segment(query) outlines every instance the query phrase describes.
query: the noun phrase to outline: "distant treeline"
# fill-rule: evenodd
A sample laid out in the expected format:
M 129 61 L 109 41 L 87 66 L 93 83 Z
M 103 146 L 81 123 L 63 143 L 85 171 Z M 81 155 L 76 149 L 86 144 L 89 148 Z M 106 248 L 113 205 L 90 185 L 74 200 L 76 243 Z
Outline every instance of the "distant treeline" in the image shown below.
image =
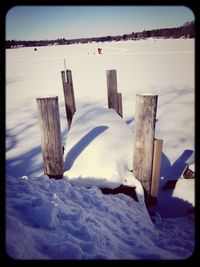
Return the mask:
M 49 40 L 29 41 L 25 41 L 9 40 L 5 41 L 6 43 L 6 48 L 27 47 L 36 47 L 40 46 L 57 45 L 65 45 L 81 43 L 102 42 L 129 40 L 136 40 L 150 38 L 150 37 L 155 38 L 194 38 L 195 36 L 195 28 L 194 21 L 190 22 L 187 22 L 182 26 L 174 28 L 167 28 L 151 30 L 145 30 L 141 32 L 133 32 L 129 34 L 120 35 L 116 36 L 94 37 L 90 38 L 66 39 L 64 38 L 53 40 Z

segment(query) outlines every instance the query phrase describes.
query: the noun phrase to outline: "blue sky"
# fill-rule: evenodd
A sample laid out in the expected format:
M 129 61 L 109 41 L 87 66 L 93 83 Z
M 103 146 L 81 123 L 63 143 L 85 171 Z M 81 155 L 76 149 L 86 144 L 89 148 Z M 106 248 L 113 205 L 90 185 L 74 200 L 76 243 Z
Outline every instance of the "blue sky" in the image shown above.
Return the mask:
M 133 6 L 16 6 L 9 10 L 6 16 L 6 40 L 41 40 L 62 38 L 69 39 L 87 37 L 94 37 L 112 35 L 120 35 L 128 33 L 159 28 L 176 27 L 183 25 L 185 22 L 194 20 L 194 14 L 188 7 L 184 6 L 137 6 L 131 5 Z

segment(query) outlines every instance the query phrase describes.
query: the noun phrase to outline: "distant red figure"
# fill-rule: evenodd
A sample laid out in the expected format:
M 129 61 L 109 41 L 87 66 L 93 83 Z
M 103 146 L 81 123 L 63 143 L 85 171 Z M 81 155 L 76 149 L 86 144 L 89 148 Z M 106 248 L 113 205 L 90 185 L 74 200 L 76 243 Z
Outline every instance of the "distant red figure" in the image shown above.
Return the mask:
M 102 48 L 98 48 L 98 54 L 102 54 Z

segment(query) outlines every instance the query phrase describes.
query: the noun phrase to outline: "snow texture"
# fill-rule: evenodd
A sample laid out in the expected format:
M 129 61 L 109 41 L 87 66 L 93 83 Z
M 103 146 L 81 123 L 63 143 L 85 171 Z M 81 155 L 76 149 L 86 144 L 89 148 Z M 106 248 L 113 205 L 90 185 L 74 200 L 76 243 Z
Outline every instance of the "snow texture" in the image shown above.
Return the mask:
M 66 172 L 64 173 L 69 179 L 86 185 L 90 185 L 92 184 L 100 187 L 115 188 L 122 184 L 133 186 L 135 186 L 133 177 L 131 170 L 133 147 L 133 134 L 130 128 L 118 114 L 114 110 L 100 107 L 79 109 L 74 116 L 65 147 L 65 168 Z
M 155 226 L 151 221 L 143 201 L 136 202 L 128 196 L 122 194 L 114 195 L 103 195 L 100 190 L 95 185 L 88 189 L 84 187 L 73 185 L 64 179 L 58 180 L 49 179 L 46 175 L 36 178 L 28 178 L 28 180 L 7 176 L 6 193 L 7 214 L 6 218 L 7 230 L 6 234 L 7 244 L 7 252 L 12 258 L 19 259 L 181 259 L 190 257 L 193 251 L 194 227 L 192 223 L 193 217 L 187 217 L 172 219 L 162 219 L 158 216 L 154 215 Z

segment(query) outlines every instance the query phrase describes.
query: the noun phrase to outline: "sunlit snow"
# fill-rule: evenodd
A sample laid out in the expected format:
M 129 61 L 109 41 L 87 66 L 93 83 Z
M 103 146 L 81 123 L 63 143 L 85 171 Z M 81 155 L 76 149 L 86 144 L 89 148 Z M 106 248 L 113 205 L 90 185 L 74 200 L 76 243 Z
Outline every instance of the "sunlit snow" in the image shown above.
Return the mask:
M 9 256 L 16 259 L 184 259 L 190 257 L 194 250 L 194 215 L 187 211 L 195 206 L 194 195 L 195 181 L 183 179 L 182 173 L 188 163 L 195 165 L 193 156 L 194 146 L 194 39 L 147 40 L 59 46 L 39 47 L 36 52 L 33 47 L 6 50 L 6 249 Z M 134 178 L 131 172 L 135 107 L 136 94 L 146 93 L 158 95 L 158 105 L 155 137 L 163 139 L 163 149 L 161 167 L 161 177 L 157 204 L 153 209 L 150 217 L 144 203 L 143 192 L 140 182 Z M 62 142 L 64 147 L 65 171 L 63 180 L 51 180 L 43 173 L 43 164 L 36 98 L 50 95 L 58 95 L 62 136 Z M 61 72 L 64 68 L 64 58 L 66 62 L 66 68 L 71 70 L 72 74 L 77 111 L 73 119 L 71 130 L 68 132 L 61 76 Z M 107 95 L 106 72 L 110 69 L 116 69 L 117 75 L 118 92 L 122 92 L 123 110 L 123 119 L 112 110 L 107 110 Z M 123 194 L 111 195 L 103 195 L 99 187 L 105 186 L 114 188 L 122 183 L 135 186 L 139 202 Z M 174 189 L 162 190 L 164 185 L 169 179 L 178 180 Z M 102 47 L 102 55 L 98 55 L 97 48 Z

